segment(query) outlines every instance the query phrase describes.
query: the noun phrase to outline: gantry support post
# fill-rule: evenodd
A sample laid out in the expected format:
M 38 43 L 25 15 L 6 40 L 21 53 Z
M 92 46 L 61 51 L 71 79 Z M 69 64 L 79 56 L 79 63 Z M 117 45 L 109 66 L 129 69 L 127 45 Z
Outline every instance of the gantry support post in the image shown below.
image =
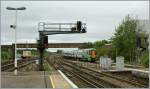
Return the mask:
M 47 48 L 48 44 L 48 39 L 47 35 L 62 34 L 71 34 L 82 33 L 86 33 L 86 24 L 81 22 L 82 21 L 77 21 L 77 23 L 45 23 L 43 22 L 38 24 L 39 34 L 38 47 L 37 47 L 39 51 L 40 55 L 39 53 L 40 56 L 39 61 L 39 70 L 42 71 L 43 71 L 44 68 L 43 67 L 44 54 L 44 50 Z M 70 26 L 69 28 L 65 27 L 67 28 L 62 27 L 61 25 L 66 26 Z M 58 25 L 58 27 L 53 27 L 54 25 Z M 47 30 L 47 29 L 51 29 L 52 30 Z M 72 26 L 73 25 L 75 26 Z M 43 30 L 40 30 L 41 29 Z M 65 29 L 65 32 L 64 30 Z

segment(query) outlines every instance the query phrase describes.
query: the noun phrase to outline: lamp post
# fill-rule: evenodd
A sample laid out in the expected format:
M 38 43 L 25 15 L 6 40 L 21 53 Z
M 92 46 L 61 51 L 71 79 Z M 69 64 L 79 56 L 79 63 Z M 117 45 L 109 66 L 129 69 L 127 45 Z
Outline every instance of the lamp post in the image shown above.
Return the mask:
M 15 29 L 15 56 L 14 67 L 15 65 L 14 75 L 17 75 L 17 49 L 16 51 L 17 47 L 17 44 L 16 46 L 17 40 L 17 14 L 18 10 L 25 10 L 27 8 L 23 7 L 16 8 L 10 7 L 6 7 L 7 10 L 14 10 L 15 12 L 15 20 L 14 25 L 10 25 L 11 28 Z

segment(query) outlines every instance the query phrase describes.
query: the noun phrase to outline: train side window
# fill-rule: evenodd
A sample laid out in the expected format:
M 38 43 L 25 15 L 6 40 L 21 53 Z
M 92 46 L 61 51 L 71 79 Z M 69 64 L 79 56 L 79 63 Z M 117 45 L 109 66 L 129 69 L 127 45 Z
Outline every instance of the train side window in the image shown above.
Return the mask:
M 89 54 L 91 55 L 92 50 L 89 50 Z

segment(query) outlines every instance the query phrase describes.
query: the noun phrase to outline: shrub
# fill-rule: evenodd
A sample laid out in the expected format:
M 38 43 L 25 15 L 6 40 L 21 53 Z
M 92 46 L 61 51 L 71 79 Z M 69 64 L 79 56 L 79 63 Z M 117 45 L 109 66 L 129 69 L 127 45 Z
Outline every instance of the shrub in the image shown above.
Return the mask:
M 149 67 L 149 54 L 147 53 L 145 53 L 141 56 L 140 61 L 140 62 L 143 66 L 148 67 Z

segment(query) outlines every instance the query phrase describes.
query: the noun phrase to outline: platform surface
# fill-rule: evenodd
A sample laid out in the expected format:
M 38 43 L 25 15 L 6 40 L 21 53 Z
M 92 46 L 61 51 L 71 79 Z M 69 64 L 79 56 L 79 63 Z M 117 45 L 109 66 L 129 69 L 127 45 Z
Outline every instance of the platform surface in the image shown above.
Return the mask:
M 64 75 L 61 74 L 63 73 L 59 73 L 61 72 L 56 70 L 54 71 L 47 71 L 43 72 L 45 71 L 35 72 L 37 71 L 33 72 L 35 71 L 31 72 L 18 72 L 18 75 L 16 76 L 15 77 L 14 72 L 1 72 L 1 88 L 74 88 L 75 85 L 71 82 L 71 83 L 66 80 L 67 77 Z M 65 79 L 64 77 L 65 76 Z
M 57 71 L 53 71 L 50 77 L 49 77 L 51 81 L 52 85 L 52 88 L 73 88 L 61 74 Z
M 1 72 L 1 88 L 47 88 L 45 87 L 51 88 L 51 83 L 49 79 L 48 81 L 48 76 L 43 74 L 45 73 L 43 72 L 22 72 L 18 73 L 18 75 L 16 76 L 12 73 L 14 72 Z

